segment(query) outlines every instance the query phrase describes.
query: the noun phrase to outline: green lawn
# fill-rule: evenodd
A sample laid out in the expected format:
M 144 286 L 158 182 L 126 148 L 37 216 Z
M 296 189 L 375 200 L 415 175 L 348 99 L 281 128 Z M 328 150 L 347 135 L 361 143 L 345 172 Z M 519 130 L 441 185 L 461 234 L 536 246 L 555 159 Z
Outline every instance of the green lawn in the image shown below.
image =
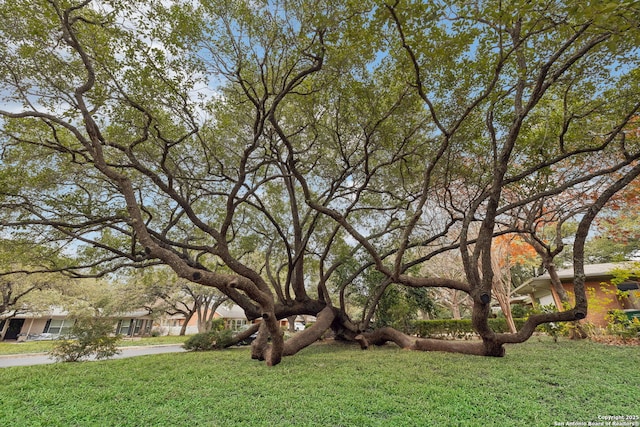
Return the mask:
M 500 359 L 441 353 L 423 353 L 401 350 L 391 345 L 362 351 L 355 347 L 336 343 L 315 345 L 271 368 L 250 359 L 248 348 L 236 348 L 218 352 L 169 354 L 108 361 L 7 368 L 0 370 L 0 426 L 392 426 L 548 426 L 595 422 L 604 416 L 638 416 L 640 350 L 636 347 L 615 347 L 587 342 L 553 341 L 534 337 L 529 343 L 508 348 L 506 357 Z
M 57 341 L 30 341 L 28 342 L 22 342 L 18 343 L 14 342 L 0 342 L 0 355 L 26 354 L 33 353 L 46 353 L 50 351 Z M 118 344 L 119 347 L 169 344 L 178 344 L 182 343 L 188 339 L 188 336 L 161 336 L 159 337 L 152 337 L 137 339 L 123 339 Z

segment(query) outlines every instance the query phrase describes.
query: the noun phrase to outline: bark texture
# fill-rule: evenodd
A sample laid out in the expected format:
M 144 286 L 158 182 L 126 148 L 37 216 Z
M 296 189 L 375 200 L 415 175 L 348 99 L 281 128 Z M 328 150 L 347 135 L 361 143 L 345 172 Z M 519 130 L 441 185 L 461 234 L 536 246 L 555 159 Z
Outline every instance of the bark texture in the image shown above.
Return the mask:
M 505 352 L 503 346 L 497 342 L 481 341 L 455 341 L 417 338 L 410 336 L 392 328 L 382 328 L 372 332 L 358 335 L 354 338 L 360 345 L 362 349 L 366 349 L 371 345 L 382 345 L 388 342 L 392 342 L 404 349 L 423 351 L 435 351 L 450 352 L 474 355 L 500 357 L 504 356 Z
M 285 342 L 284 347 L 283 356 L 289 356 L 295 354 L 304 348 L 319 340 L 322 336 L 330 327 L 336 316 L 335 311 L 332 307 L 328 306 L 320 312 L 317 317 L 317 321 L 310 327 L 297 333 Z

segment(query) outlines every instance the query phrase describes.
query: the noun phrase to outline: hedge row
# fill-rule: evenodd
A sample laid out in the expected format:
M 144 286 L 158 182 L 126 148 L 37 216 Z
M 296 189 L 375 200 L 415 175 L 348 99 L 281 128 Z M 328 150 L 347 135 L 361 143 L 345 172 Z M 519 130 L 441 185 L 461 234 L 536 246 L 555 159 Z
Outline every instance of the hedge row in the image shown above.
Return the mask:
M 440 319 L 436 320 L 419 320 L 414 322 L 415 333 L 420 337 L 427 338 L 431 337 L 436 338 L 449 338 L 453 339 L 468 338 L 476 335 L 472 325 L 471 319 Z M 505 318 L 488 318 L 489 325 L 495 332 L 499 333 L 508 332 L 509 329 Z M 517 318 L 513 320 L 518 330 L 522 327 L 526 319 L 521 318 Z

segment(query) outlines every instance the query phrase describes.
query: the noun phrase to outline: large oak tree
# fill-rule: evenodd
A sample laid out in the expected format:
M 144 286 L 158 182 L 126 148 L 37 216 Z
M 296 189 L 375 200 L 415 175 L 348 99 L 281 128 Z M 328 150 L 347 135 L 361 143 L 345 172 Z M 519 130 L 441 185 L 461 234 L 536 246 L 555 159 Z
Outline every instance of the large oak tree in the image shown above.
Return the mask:
M 392 341 L 406 348 L 501 356 L 504 344 L 526 341 L 540 322 L 580 320 L 587 312 L 583 273 L 584 243 L 595 217 L 612 197 L 640 175 L 640 146 L 625 134 L 626 125 L 638 112 L 639 11 L 632 1 L 611 3 L 463 1 L 245 1 L 203 0 L 198 2 L 18 0 L 0 3 L 2 37 L 0 75 L 3 107 L 1 184 L 2 234 L 76 252 L 75 264 L 57 267 L 74 276 L 98 276 L 122 269 L 166 265 L 183 279 L 219 290 L 244 309 L 248 317 L 263 319 L 251 355 L 272 365 L 312 343 L 330 327 L 342 338 L 358 341 L 362 347 Z M 573 237 L 576 303 L 569 311 L 532 316 L 518 333 L 497 334 L 488 325 L 493 282 L 492 242 L 497 235 L 532 232 L 532 218 L 577 197 L 581 205 L 579 223 Z M 448 342 L 414 338 L 391 328 L 369 329 L 376 304 L 389 286 L 449 288 L 471 296 L 473 323 L 481 342 Z M 463 279 L 418 275 L 422 265 L 443 252 L 457 252 L 464 266 Z M 365 295 L 371 302 L 361 318 L 350 318 L 345 296 L 369 289 L 361 285 L 374 269 L 381 278 L 379 286 Z M 301 313 L 318 316 L 313 326 L 285 342 L 277 320 Z

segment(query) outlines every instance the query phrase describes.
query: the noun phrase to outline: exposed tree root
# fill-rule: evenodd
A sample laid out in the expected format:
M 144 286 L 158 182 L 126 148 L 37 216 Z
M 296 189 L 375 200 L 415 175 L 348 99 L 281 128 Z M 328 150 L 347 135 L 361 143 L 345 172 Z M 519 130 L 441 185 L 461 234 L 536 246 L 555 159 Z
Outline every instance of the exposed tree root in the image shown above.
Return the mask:
M 386 327 L 374 331 L 355 336 L 355 340 L 360 343 L 361 348 L 365 349 L 372 345 L 381 345 L 391 341 L 400 347 L 406 349 L 422 351 L 441 351 L 475 355 L 501 357 L 505 355 L 504 347 L 500 344 L 486 340 L 482 341 L 452 341 L 433 339 L 423 339 L 410 336 L 390 327 Z
M 439 351 L 491 357 L 503 357 L 505 353 L 504 343 L 520 343 L 526 341 L 532 334 L 538 324 L 553 321 L 573 321 L 584 318 L 584 311 L 579 309 L 557 313 L 545 313 L 532 316 L 516 334 L 496 334 L 489 329 L 485 330 L 481 340 L 473 341 L 455 341 L 419 338 L 409 335 L 390 327 L 385 327 L 369 332 L 359 333 L 349 325 L 343 322 L 339 311 L 328 305 L 318 313 L 317 320 L 312 327 L 298 333 L 287 341 L 283 341 L 283 334 L 276 335 L 272 333 L 273 325 L 268 325 L 266 321 L 261 322 L 258 337 L 252 344 L 252 358 L 266 361 L 269 367 L 279 363 L 282 357 L 293 355 L 320 339 L 326 330 L 332 328 L 337 332 L 337 336 L 345 340 L 358 342 L 363 350 L 372 345 L 382 345 L 388 342 L 392 342 L 404 349 L 419 351 Z M 278 341 L 282 344 L 278 352 Z M 271 345 L 267 340 L 271 336 Z

